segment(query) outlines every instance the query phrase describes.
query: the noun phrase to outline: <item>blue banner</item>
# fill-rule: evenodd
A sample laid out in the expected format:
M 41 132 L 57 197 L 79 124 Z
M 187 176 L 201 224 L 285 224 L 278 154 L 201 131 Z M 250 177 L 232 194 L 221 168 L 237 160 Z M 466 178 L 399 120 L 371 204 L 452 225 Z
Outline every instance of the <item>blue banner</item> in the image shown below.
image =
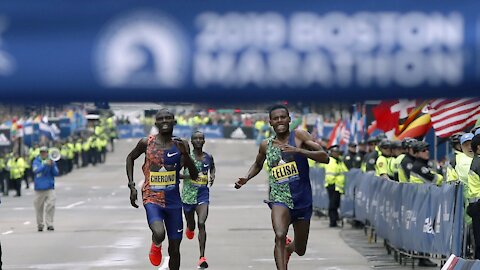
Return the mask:
M 375 230 L 379 237 L 387 239 L 392 246 L 408 251 L 412 251 L 443 255 L 460 254 L 462 245 L 464 205 L 463 198 L 463 186 L 446 184 L 439 187 L 428 184 L 423 185 L 406 183 L 400 183 L 382 178 L 355 169 L 346 173 L 345 193 L 342 197 L 341 213 L 343 217 L 350 217 L 363 222 L 368 222 L 375 227 Z M 324 176 L 319 173 L 320 169 L 312 168 L 311 174 L 314 197 L 314 205 L 321 201 L 328 206 L 328 198 L 324 187 L 315 186 L 315 183 L 322 183 L 322 179 L 316 179 Z
M 327 192 L 325 186 L 325 168 L 310 168 L 310 177 L 312 190 L 313 202 L 312 202 L 314 210 L 328 209 L 329 200 Z
M 0 88 L 9 90 L 0 92 L 1 101 L 82 101 L 86 100 L 211 102 L 230 101 L 241 102 L 281 100 L 357 100 L 428 96 L 477 96 L 480 83 L 479 42 L 480 38 L 479 3 L 473 0 L 450 2 L 404 0 L 393 3 L 389 1 L 366 1 L 340 0 L 320 5 L 315 1 L 303 0 L 230 1 L 216 0 L 192 1 L 116 0 L 90 1 L 36 0 L 16 1 L 0 1 Z
M 72 126 L 70 122 L 71 122 L 69 118 L 61 118 L 60 120 L 59 118 L 58 124 L 60 131 L 60 138 L 64 139 L 70 136 L 72 132 Z
M 136 124 L 132 124 L 128 125 L 117 125 L 117 130 L 118 138 L 120 139 L 137 138 L 141 138 L 146 136 L 146 131 L 145 133 L 144 125 Z

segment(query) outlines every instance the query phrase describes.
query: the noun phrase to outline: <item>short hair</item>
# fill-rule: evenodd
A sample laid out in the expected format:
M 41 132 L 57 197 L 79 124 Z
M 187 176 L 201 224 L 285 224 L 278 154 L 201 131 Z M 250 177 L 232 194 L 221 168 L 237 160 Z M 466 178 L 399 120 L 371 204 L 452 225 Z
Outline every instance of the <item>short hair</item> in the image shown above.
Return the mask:
M 174 114 L 167 109 L 165 108 L 158 110 L 156 114 L 155 113 L 155 117 L 156 119 L 159 115 L 163 114 L 167 114 L 170 115 L 174 117 Z
M 274 105 L 270 107 L 268 111 L 269 113 L 269 118 L 271 118 L 271 113 L 275 110 L 279 109 L 283 109 L 286 110 L 287 114 L 289 114 L 289 110 L 288 109 L 285 105 L 279 104 L 275 105 Z
M 202 138 L 205 138 L 205 134 L 201 131 L 199 130 L 197 130 L 193 132 L 191 136 L 191 139 L 193 139 L 193 136 L 196 134 L 200 134 L 204 137 Z
M 476 155 L 477 150 L 479 145 L 480 145 L 480 133 L 479 135 L 475 135 L 472 140 L 471 145 L 472 150 L 475 155 Z

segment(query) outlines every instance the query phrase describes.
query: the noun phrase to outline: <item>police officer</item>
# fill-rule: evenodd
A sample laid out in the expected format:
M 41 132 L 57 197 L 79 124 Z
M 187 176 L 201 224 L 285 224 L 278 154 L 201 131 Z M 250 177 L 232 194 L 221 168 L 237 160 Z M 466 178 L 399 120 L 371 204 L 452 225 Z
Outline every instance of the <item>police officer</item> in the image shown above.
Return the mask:
M 401 160 L 404 156 L 404 152 L 401 141 L 392 141 L 391 144 L 391 157 L 390 162 L 389 171 L 391 174 L 389 175 L 392 180 L 399 181 L 398 176 L 398 170 L 399 164 Z
M 472 219 L 473 231 L 475 243 L 475 258 L 476 260 L 480 259 L 480 193 L 480 129 L 477 129 L 474 136 L 471 141 L 471 148 L 474 155 L 470 170 L 468 177 L 468 183 L 467 187 L 469 200 L 468 198 L 469 205 L 467 207 L 467 213 Z
M 443 180 L 443 176 L 430 168 L 428 165 L 429 157 L 430 159 L 429 144 L 422 141 L 420 141 L 413 145 L 413 150 L 416 154 L 416 158 L 411 171 L 410 176 L 410 182 L 413 183 L 423 184 L 424 183 L 441 184 Z
M 341 159 L 341 151 L 339 145 L 334 145 L 329 148 L 330 156 L 329 163 L 325 165 L 325 186 L 327 190 L 328 194 L 329 202 L 329 209 L 328 213 L 330 222 L 329 227 L 337 227 L 337 221 L 339 220 L 338 209 L 340 206 L 340 200 L 341 196 L 344 192 L 344 184 L 345 178 L 344 173 L 348 171 L 347 167 Z
M 357 164 L 360 164 L 360 168 L 362 168 L 363 164 L 363 161 L 365 156 L 367 152 L 367 146 L 366 142 L 362 140 L 358 144 L 358 149 L 357 154 L 355 157 L 355 161 L 359 163 Z
M 389 140 L 385 139 L 384 139 L 378 144 L 378 148 L 380 151 L 378 157 L 375 164 L 375 175 L 381 177 L 389 179 L 389 160 L 391 153 L 390 144 L 391 144 Z
M 365 160 L 365 170 L 366 172 L 371 171 L 375 171 L 375 167 L 376 163 L 378 157 L 381 153 L 377 145 L 378 139 L 377 137 L 368 138 L 369 152 L 365 157 L 364 162 Z
M 403 141 L 403 145 L 406 150 L 405 156 L 400 163 L 398 170 L 399 182 L 409 182 L 410 178 L 410 173 L 413 167 L 416 157 L 415 152 L 412 148 L 419 142 L 415 139 L 407 139 Z
M 356 143 L 352 142 L 348 144 L 348 152 L 345 154 L 344 159 L 343 159 L 346 166 L 349 170 L 353 168 L 357 168 L 361 167 L 359 163 L 357 167 L 357 164 L 355 160 L 355 157 L 357 153 L 356 150 Z

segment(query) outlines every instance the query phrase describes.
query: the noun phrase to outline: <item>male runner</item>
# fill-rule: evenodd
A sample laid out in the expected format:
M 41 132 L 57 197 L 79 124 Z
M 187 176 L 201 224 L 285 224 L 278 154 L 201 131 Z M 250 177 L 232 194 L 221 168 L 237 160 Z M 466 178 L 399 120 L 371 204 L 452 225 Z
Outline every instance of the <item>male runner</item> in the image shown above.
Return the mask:
M 183 183 L 182 198 L 184 213 L 187 223 L 187 227 L 185 232 L 187 239 L 193 239 L 195 227 L 195 212 L 197 213 L 199 234 L 198 238 L 200 247 L 200 256 L 198 264 L 199 268 L 208 268 L 208 264 L 205 255 L 206 237 L 205 223 L 208 215 L 209 205 L 209 190 L 208 183 L 212 187 L 215 177 L 215 164 L 212 156 L 205 152 L 203 152 L 203 147 L 205 143 L 205 137 L 203 133 L 198 130 L 191 135 L 191 142 L 193 146 L 193 150 L 191 156 L 199 173 L 197 180 L 191 180 L 187 173 L 183 175 L 184 181 Z
M 323 163 L 328 163 L 329 158 L 326 152 L 314 141 L 308 132 L 300 130 L 289 131 L 289 125 L 291 121 L 287 107 L 280 105 L 276 105 L 269 110 L 270 124 L 273 128 L 276 135 L 265 140 L 261 144 L 255 161 L 249 170 L 247 176 L 239 178 L 234 187 L 239 189 L 260 172 L 266 158 L 269 172 L 269 198 L 267 202 L 271 210 L 272 223 L 275 234 L 275 244 L 274 255 L 277 269 L 282 270 L 287 269 L 289 257 L 295 251 L 300 257 L 305 254 L 308 239 L 312 209 L 312 194 L 309 176 L 309 170 L 307 158 Z M 293 224 L 294 232 L 294 241 L 286 237 L 290 224 Z
M 127 177 L 130 190 L 130 202 L 133 207 L 138 208 L 137 202 L 137 192 L 133 178 L 134 160 L 144 153 L 145 161 L 142 167 L 145 176 L 145 180 L 142 189 L 143 201 L 149 226 L 152 232 L 152 243 L 149 256 L 150 262 L 155 266 L 160 265 L 162 258 L 161 244 L 165 238 L 165 227 L 168 236 L 169 244 L 168 251 L 170 256 L 169 269 L 176 270 L 180 269 L 180 246 L 183 228 L 182 207 L 179 189 L 179 172 L 182 167 L 188 168 L 191 179 L 197 179 L 198 173 L 194 163 L 189 154 L 188 143 L 180 139 L 172 139 L 173 128 L 176 123 L 173 114 L 166 109 L 162 109 L 156 115 L 155 125 L 160 132 L 156 135 L 151 135 L 147 138 L 142 138 L 128 156 L 126 162 Z

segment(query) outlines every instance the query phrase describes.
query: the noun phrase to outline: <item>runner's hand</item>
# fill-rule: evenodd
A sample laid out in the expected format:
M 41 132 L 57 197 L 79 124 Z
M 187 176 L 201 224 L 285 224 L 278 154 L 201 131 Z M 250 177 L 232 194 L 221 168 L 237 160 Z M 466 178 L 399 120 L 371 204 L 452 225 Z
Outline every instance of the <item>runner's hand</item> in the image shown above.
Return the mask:
M 137 191 L 135 187 L 131 187 L 130 190 L 130 201 L 132 206 L 136 208 L 140 207 L 136 203 L 138 198 L 137 194 L 138 195 Z
M 209 181 L 210 187 L 213 185 L 215 178 L 215 176 L 214 175 L 210 175 Z
M 300 149 L 296 147 L 286 144 L 282 145 L 280 145 L 280 148 L 282 152 L 289 153 L 299 153 L 300 151 Z
M 189 154 L 188 151 L 189 147 L 188 144 L 189 143 L 184 140 L 179 138 L 175 138 L 174 141 L 182 154 L 184 155 L 188 155 Z
M 242 178 L 244 177 L 240 178 L 239 179 L 235 184 L 235 188 L 238 189 L 239 189 L 248 182 L 248 179 L 246 178 Z

